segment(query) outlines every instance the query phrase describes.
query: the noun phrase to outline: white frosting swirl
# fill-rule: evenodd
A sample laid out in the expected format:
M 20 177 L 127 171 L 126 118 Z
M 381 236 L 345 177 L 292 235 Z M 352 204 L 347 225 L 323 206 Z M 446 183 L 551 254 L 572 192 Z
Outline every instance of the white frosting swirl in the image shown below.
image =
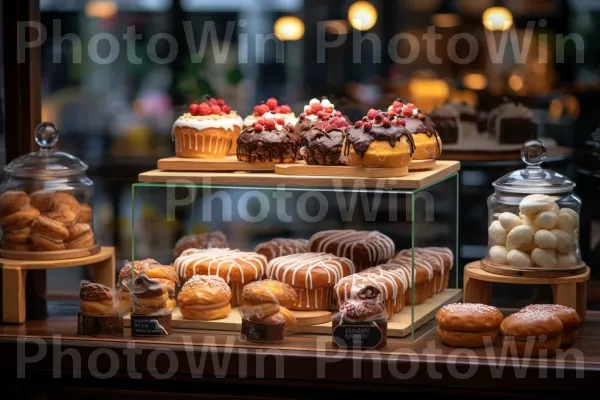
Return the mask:
M 271 118 L 266 116 L 267 114 L 271 115 L 277 119 L 281 118 L 285 121 L 286 125 L 288 124 L 295 125 L 298 120 L 296 116 L 293 112 L 286 114 L 281 113 L 273 114 L 267 113 L 261 116 L 257 116 L 254 114 L 248 115 L 243 121 L 244 127 L 248 127 L 252 126 L 261 118 Z

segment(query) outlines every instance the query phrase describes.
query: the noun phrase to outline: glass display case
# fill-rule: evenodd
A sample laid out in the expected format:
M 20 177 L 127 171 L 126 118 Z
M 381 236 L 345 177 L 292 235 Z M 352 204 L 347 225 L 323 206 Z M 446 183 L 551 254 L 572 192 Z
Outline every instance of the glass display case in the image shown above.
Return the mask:
M 418 171 L 401 178 L 357 178 L 313 176 L 286 176 L 273 173 L 216 173 L 151 171 L 140 175 L 140 183 L 134 184 L 132 190 L 132 223 L 131 260 L 151 258 L 163 264 L 173 264 L 177 269 L 182 284 L 200 268 L 201 260 L 187 249 L 216 247 L 267 256 L 264 271 L 240 276 L 241 267 L 218 266 L 208 272 L 226 280 L 232 291 L 232 311 L 226 319 L 230 324 L 217 323 L 212 329 L 239 331 L 238 307 L 242 288 L 253 281 L 268 278 L 283 280 L 296 289 L 299 304 L 292 306 L 295 313 L 313 310 L 326 311 L 329 319 L 322 323 L 296 326 L 295 332 L 331 334 L 331 316 L 344 298 L 344 281 L 357 282 L 364 278 L 370 282 L 380 281 L 383 299 L 389 306 L 388 337 L 408 337 L 415 340 L 434 329 L 429 323 L 443 304 L 459 301 L 462 295 L 458 278 L 462 272 L 457 264 L 458 192 L 458 161 L 439 161 L 431 171 Z M 295 267 L 307 253 L 324 253 L 351 260 L 352 270 L 339 273 L 321 264 L 330 274 L 325 293 L 313 291 L 316 279 L 301 272 L 295 280 Z M 182 316 L 176 308 L 173 314 L 172 328 L 195 329 L 198 325 Z M 288 257 L 289 263 L 282 267 L 276 261 Z M 210 323 L 203 323 L 201 329 L 210 329 Z

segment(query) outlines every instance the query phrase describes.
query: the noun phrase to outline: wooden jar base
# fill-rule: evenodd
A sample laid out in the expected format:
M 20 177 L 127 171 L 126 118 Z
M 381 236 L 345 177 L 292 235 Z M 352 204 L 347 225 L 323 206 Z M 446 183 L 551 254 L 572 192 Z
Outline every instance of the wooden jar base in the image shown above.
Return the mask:
M 538 278 L 558 278 L 578 275 L 585 273 L 587 266 L 583 263 L 565 268 L 558 269 L 556 268 L 539 268 L 535 267 L 529 268 L 520 268 L 493 263 L 487 259 L 483 259 L 480 263 L 480 268 L 485 271 L 493 274 L 500 275 L 517 277 Z
M 68 250 L 50 251 L 26 251 L 0 250 L 0 257 L 11 260 L 42 261 L 49 261 L 68 260 L 87 257 L 100 253 L 101 246 L 97 244 L 89 248 Z
M 110 316 L 94 315 L 81 312 L 78 315 L 78 321 L 77 334 L 80 336 L 92 336 L 96 337 L 113 336 L 121 336 L 123 333 L 122 320 L 118 315 Z
M 131 315 L 131 332 L 132 336 L 167 336 L 171 334 L 172 326 L 172 314 L 169 314 L 152 316 L 148 315 Z

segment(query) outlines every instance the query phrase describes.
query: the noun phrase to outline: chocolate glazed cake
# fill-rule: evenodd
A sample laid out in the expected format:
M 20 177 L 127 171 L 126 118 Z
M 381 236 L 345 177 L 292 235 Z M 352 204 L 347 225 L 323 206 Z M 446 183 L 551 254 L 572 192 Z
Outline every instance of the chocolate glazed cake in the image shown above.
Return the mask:
M 435 137 L 437 145 L 437 149 L 438 153 L 435 157 L 439 157 L 442 148 L 441 141 L 437 133 L 436 129 L 436 125 L 430 117 L 424 114 L 420 113 L 417 118 L 411 118 L 413 117 L 406 118 L 406 127 L 409 132 L 414 135 L 417 134 L 425 134 L 428 138 Z
M 315 124 L 311 129 L 302 136 L 301 148 L 300 153 L 304 160 L 310 165 L 346 165 L 342 155 L 342 150 L 344 138 L 347 133 L 350 126 L 347 120 L 341 117 L 334 117 Z
M 460 123 L 459 121 L 460 115 L 457 109 L 448 103 L 444 105 L 436 108 L 430 113 L 430 119 L 434 122 L 440 137 L 444 143 L 450 144 L 454 144 L 459 141 L 460 133 Z
M 497 138 L 498 142 L 504 144 L 520 144 L 528 140 L 537 139 L 537 125 L 532 121 L 533 115 L 532 111 L 521 103 L 509 101 L 506 101 L 495 110 L 490 121 L 490 133 Z
M 285 125 L 285 121 L 278 119 L 274 120 L 271 115 L 259 119 L 254 125 L 243 130 L 238 139 L 237 158 L 241 161 L 249 162 L 274 163 L 290 163 L 296 161 L 300 145 L 300 136 L 294 130 L 293 126 L 289 125 Z

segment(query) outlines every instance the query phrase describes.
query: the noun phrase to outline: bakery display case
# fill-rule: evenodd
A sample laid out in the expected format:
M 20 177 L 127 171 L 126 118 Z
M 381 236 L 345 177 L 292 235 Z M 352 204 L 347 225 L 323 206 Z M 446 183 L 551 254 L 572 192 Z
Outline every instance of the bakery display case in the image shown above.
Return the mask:
M 156 170 L 141 174 L 132 191 L 132 225 L 131 260 L 142 262 L 149 258 L 162 265 L 172 265 L 177 272 L 179 283 L 188 289 L 193 276 L 213 276 L 222 278 L 222 282 L 196 283 L 194 287 L 227 287 L 227 312 L 212 318 L 198 310 L 205 309 L 178 297 L 178 306 L 172 311 L 172 329 L 239 331 L 247 302 L 245 289 L 252 283 L 278 281 L 293 289 L 295 300 L 277 298 L 278 307 L 291 311 L 296 323 L 286 334 L 315 334 L 314 339 L 332 334 L 332 317 L 346 300 L 355 297 L 353 291 L 357 285 L 376 285 L 385 306 L 388 337 L 403 337 L 415 340 L 432 330 L 430 322 L 441 305 L 460 300 L 462 294 L 458 281 L 460 270 L 456 263 L 458 216 L 458 162 L 438 161 L 434 168 L 394 178 L 364 178 L 321 176 L 292 176 L 261 172 L 188 172 Z M 155 210 L 151 221 L 140 216 L 140 204 L 152 202 Z M 153 246 L 144 242 L 144 238 L 159 235 L 163 240 Z M 269 338 L 278 337 L 278 332 L 270 332 Z M 130 320 L 125 316 L 124 325 L 129 327 Z M 141 223 L 150 231 L 138 228 Z

